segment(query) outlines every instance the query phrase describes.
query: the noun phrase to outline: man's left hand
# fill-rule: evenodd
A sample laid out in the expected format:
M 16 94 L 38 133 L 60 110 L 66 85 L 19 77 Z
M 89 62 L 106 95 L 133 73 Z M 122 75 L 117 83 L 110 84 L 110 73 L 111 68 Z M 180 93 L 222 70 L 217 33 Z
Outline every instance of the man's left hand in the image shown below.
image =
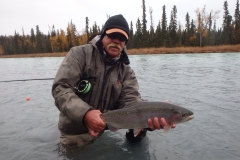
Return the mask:
M 152 130 L 157 130 L 155 129 L 159 130 L 164 128 L 164 127 L 169 125 L 169 123 L 168 125 L 165 119 L 166 118 L 161 118 L 155 117 L 153 120 L 149 118 L 148 121 L 149 128 Z M 176 126 L 176 124 L 174 124 L 173 123 L 172 128 L 175 128 Z

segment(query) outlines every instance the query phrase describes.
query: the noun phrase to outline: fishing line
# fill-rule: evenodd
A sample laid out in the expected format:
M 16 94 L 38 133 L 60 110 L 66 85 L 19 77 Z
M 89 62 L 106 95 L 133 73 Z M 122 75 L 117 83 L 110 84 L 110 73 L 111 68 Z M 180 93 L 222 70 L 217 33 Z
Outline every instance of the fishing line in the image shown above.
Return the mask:
M 0 81 L 1 82 L 11 82 L 24 81 L 32 81 L 45 80 L 54 80 L 54 78 L 46 78 L 42 79 L 28 79 L 14 80 L 10 80 Z

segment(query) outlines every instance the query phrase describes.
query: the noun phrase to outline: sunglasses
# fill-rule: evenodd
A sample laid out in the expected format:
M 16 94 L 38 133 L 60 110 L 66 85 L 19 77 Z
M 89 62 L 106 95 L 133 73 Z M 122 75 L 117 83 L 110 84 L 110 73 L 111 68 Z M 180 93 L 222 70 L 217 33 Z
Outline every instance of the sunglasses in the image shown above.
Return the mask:
M 123 34 L 115 33 L 111 33 L 109 34 L 105 34 L 109 37 L 108 38 L 112 39 L 116 39 L 116 38 L 120 40 L 122 42 L 126 42 L 127 40 L 127 39 Z

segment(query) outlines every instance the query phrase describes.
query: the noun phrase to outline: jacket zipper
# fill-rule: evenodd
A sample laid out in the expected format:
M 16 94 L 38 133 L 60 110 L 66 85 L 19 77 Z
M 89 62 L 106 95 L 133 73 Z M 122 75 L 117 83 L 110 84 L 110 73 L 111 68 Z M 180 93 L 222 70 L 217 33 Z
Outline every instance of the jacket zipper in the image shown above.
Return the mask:
M 101 106 L 103 101 L 103 93 L 105 88 L 103 87 L 106 85 L 106 81 L 104 81 L 102 85 L 101 93 L 100 98 L 98 105 L 98 109 L 102 112 L 103 112 L 104 108 Z M 108 76 L 109 78 L 109 74 L 112 72 L 113 68 L 117 65 L 116 64 L 112 66 L 111 67 L 106 73 L 106 65 L 104 61 L 105 66 L 104 73 L 103 81 L 105 78 L 106 80 Z

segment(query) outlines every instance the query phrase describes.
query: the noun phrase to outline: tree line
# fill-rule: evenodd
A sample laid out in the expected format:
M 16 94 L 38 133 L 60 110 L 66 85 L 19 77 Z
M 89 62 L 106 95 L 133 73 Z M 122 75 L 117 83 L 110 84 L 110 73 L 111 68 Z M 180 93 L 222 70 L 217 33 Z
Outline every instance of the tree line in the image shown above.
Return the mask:
M 132 20 L 130 23 L 130 31 L 129 40 L 127 44 L 127 49 L 136 48 L 159 47 L 193 46 L 212 46 L 230 44 L 240 44 L 240 19 L 239 0 L 237 0 L 235 12 L 234 16 L 231 16 L 228 9 L 228 2 L 224 1 L 223 7 L 224 13 L 223 18 L 222 27 L 218 28 L 216 26 L 216 21 L 219 17 L 219 11 L 213 11 L 207 12 L 205 5 L 202 9 L 197 8 L 195 11 L 197 16 L 196 20 L 190 18 L 188 12 L 186 13 L 184 26 L 183 26 L 177 22 L 177 7 L 174 5 L 171 11 L 169 22 L 167 24 L 166 7 L 164 4 L 162 7 L 162 16 L 154 30 L 154 24 L 152 16 L 153 10 L 149 6 L 150 24 L 149 30 L 147 30 L 146 9 L 145 0 L 142 0 L 142 19 L 137 18 L 135 32 L 134 32 Z M 75 25 L 72 21 L 68 23 L 66 31 L 60 29 L 55 29 L 54 25 L 50 28 L 47 35 L 42 33 L 38 25 L 36 26 L 35 31 L 32 27 L 30 34 L 25 34 L 23 29 L 21 35 L 15 31 L 14 36 L 0 36 L 0 54 L 18 54 L 41 53 L 63 52 L 67 52 L 71 47 L 79 45 L 85 44 L 88 38 L 101 32 L 101 27 L 94 22 L 94 25 L 90 27 L 88 17 L 86 17 L 85 22 L 86 26 L 84 32 L 80 34 L 77 30 Z

